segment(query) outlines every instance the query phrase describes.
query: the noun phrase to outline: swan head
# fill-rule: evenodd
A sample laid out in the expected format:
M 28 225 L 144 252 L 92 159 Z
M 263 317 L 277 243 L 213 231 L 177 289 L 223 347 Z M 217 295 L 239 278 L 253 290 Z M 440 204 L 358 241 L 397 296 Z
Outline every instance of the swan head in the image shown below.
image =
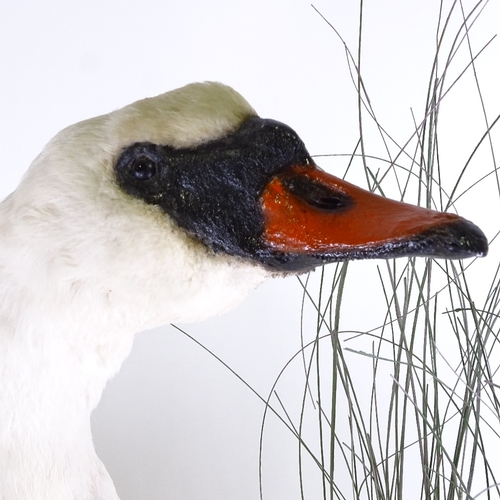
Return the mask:
M 413 255 L 453 258 L 487 254 L 487 242 L 482 232 L 471 223 L 452 214 L 443 214 L 378 197 L 323 172 L 314 162 L 297 134 L 283 123 L 259 117 L 241 96 L 228 87 L 212 83 L 189 86 L 160 97 L 175 101 L 175 106 L 165 106 L 175 114 L 175 127 L 165 126 L 165 117 L 158 102 L 148 100 L 132 106 L 140 111 L 124 128 L 132 132 L 114 166 L 117 183 L 131 196 L 158 207 L 191 235 L 215 252 L 247 259 L 275 272 L 303 272 L 327 262 L 353 259 Z M 146 102 L 150 108 L 147 112 L 159 121 L 147 127 L 159 135 L 146 140 L 131 142 L 137 129 L 145 124 L 143 116 Z
M 453 258 L 487 254 L 487 240 L 477 226 L 455 215 L 440 213 L 378 197 L 328 174 L 315 165 L 302 141 L 292 129 L 277 121 L 261 118 L 235 90 L 218 83 L 192 84 L 153 98 L 141 100 L 114 112 L 70 126 L 59 133 L 34 162 L 17 191 L 2 204 L 18 238 L 25 240 L 25 252 L 18 252 L 18 261 L 29 254 L 29 263 L 19 263 L 32 281 L 29 269 L 33 269 L 39 282 L 64 289 L 59 295 L 74 296 L 89 294 L 100 297 L 103 311 L 116 300 L 129 305 L 118 315 L 143 319 L 141 328 L 169 321 L 198 320 L 233 306 L 252 288 L 271 275 L 307 271 L 328 262 L 365 258 L 384 258 L 412 255 Z

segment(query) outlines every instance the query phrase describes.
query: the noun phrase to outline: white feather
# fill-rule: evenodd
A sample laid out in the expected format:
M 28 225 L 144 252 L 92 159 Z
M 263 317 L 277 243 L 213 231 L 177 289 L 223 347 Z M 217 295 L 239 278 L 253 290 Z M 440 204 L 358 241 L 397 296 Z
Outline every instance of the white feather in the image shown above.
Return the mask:
M 170 322 L 198 321 L 233 307 L 269 275 L 264 269 L 246 261 L 215 254 L 187 236 L 157 208 L 134 199 L 118 188 L 113 176 L 113 165 L 124 146 L 140 141 L 190 147 L 227 134 L 255 112 L 238 93 L 220 83 L 194 84 L 151 99 L 142 100 L 115 112 L 75 124 L 60 132 L 34 161 L 17 190 L 0 205 L 0 492 L 1 500 L 118 499 L 112 482 L 93 449 L 89 415 L 98 402 L 107 380 L 117 371 L 130 350 L 135 332 Z

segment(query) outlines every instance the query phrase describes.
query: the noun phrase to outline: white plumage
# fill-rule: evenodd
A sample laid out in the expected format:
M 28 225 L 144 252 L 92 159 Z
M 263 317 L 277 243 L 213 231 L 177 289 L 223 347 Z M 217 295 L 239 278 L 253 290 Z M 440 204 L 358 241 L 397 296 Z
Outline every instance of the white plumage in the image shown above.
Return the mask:
M 119 189 L 113 176 L 113 163 L 125 145 L 142 140 L 179 146 L 195 145 L 231 132 L 254 111 L 238 93 L 221 84 L 196 84 L 150 99 L 142 100 L 115 112 L 76 124 L 61 131 L 35 160 L 17 189 L 0 206 L 0 496 L 1 500 L 116 499 L 115 487 L 93 449 L 89 415 L 98 402 L 107 380 L 118 370 L 131 348 L 135 332 L 174 321 L 195 321 L 223 312 L 240 302 L 249 290 L 257 286 L 269 273 L 255 264 L 211 251 L 187 236 L 157 208 L 134 199 Z

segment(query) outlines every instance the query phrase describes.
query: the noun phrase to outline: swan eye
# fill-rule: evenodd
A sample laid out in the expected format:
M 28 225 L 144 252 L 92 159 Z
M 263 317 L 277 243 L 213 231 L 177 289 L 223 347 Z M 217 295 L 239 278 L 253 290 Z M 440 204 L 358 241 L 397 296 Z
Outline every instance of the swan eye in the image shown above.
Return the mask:
M 130 175 L 136 180 L 141 181 L 145 181 L 149 180 L 156 175 L 156 167 L 155 162 L 148 158 L 142 157 L 144 158 L 138 158 L 133 161 L 130 167 Z
M 124 149 L 118 158 L 114 167 L 117 182 L 126 192 L 149 203 L 155 203 L 165 187 L 166 178 L 169 168 L 161 147 L 150 143 L 136 143 Z

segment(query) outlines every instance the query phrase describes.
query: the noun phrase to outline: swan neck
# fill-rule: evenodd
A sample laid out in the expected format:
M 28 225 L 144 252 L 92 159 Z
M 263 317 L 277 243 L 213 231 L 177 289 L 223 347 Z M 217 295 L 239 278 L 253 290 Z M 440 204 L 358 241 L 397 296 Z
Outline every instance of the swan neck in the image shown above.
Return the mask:
M 2 423 L 0 431 L 0 499 L 19 500 L 29 498 L 39 500 L 69 499 L 80 500 L 119 500 L 112 481 L 94 450 L 90 426 L 90 414 L 99 401 L 106 382 L 117 370 L 129 352 L 132 344 L 132 336 L 122 336 L 120 346 L 114 346 L 113 356 L 106 356 L 106 347 L 90 342 L 88 333 L 80 338 L 55 330 L 46 333 L 42 328 L 31 331 L 3 334 L 0 349 L 0 419 Z

